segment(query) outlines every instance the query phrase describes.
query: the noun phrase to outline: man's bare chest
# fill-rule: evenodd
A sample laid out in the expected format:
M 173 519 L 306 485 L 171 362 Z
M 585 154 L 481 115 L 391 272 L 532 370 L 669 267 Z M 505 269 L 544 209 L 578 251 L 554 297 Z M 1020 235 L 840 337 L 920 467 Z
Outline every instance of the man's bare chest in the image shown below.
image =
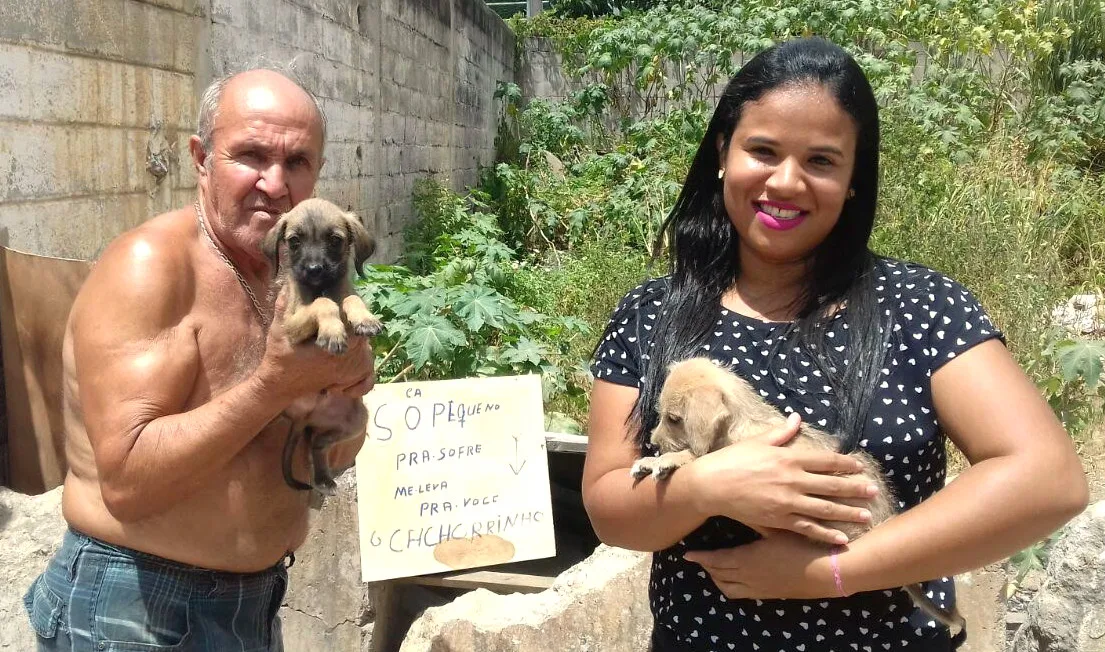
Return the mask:
M 218 314 L 214 312 L 196 314 L 196 340 L 200 362 L 200 371 L 196 388 L 199 399 L 212 397 L 245 380 L 259 365 L 264 353 L 265 333 L 257 323 L 236 315 Z

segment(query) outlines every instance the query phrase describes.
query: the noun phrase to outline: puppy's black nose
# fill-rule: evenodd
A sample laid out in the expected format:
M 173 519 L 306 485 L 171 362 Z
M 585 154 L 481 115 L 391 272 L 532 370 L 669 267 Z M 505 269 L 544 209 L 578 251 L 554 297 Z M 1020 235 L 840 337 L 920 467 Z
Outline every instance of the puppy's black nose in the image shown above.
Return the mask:
M 323 270 L 323 265 L 320 263 L 307 263 L 304 268 L 304 271 L 307 276 L 311 278 L 317 278 L 322 274 Z

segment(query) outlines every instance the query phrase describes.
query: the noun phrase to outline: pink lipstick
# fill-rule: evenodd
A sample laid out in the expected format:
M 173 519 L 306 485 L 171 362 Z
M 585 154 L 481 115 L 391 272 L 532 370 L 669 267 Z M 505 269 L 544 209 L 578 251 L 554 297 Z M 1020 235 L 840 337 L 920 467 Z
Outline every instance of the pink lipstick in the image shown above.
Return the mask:
M 782 231 L 794 228 L 804 222 L 809 213 L 797 206 L 785 202 L 769 201 L 752 202 L 755 209 L 756 218 L 766 227 L 773 230 Z

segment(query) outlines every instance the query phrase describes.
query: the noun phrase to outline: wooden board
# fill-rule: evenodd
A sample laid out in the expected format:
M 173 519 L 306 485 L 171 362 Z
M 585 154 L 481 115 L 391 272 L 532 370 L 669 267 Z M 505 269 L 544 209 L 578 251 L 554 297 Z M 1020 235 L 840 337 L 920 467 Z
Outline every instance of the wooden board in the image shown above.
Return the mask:
M 545 436 L 548 451 L 553 452 L 578 453 L 586 453 L 587 445 L 588 440 L 586 436 L 573 434 L 546 432 Z
M 377 385 L 364 399 L 370 414 L 369 434 L 356 462 L 362 579 L 369 582 L 556 556 L 540 380 L 539 375 Z

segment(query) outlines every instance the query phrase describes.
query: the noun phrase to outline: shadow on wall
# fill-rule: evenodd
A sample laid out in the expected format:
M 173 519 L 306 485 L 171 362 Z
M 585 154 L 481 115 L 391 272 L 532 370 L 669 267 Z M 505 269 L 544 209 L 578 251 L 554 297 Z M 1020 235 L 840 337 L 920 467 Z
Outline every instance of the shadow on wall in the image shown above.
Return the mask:
M 67 467 L 65 461 L 62 362 L 62 346 L 67 318 L 76 294 L 91 268 L 91 262 L 26 254 L 0 245 L 0 359 L 3 368 L 4 404 L 0 435 L 0 459 L 3 484 L 18 492 L 29 494 L 42 493 L 62 484 Z M 0 244 L 6 243 L 6 234 L 0 234 Z

